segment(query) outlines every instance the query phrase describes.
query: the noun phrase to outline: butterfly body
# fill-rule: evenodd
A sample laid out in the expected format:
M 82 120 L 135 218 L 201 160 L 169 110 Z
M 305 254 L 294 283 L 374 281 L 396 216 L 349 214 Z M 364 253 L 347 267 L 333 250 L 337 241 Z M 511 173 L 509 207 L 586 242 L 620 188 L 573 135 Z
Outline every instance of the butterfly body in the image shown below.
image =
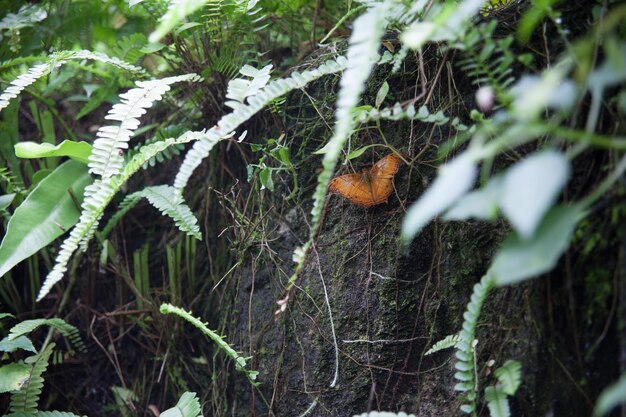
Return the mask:
M 329 191 L 333 193 L 338 194 L 347 199 L 354 204 L 367 208 L 387 201 L 393 190 L 393 178 L 398 171 L 403 159 L 392 153 L 379 160 L 372 168 L 359 173 L 342 175 L 334 178 L 330 181 L 329 187 Z

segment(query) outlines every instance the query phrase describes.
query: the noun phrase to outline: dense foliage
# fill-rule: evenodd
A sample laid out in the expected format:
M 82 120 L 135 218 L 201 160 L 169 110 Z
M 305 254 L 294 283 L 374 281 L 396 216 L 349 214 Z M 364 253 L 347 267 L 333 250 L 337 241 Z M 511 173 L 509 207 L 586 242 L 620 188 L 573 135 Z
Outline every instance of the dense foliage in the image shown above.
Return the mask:
M 586 229 L 609 208 L 608 228 L 617 229 L 626 214 L 624 181 L 626 168 L 626 7 L 618 2 L 600 1 L 560 7 L 556 1 L 456 1 L 362 0 L 353 2 L 232 0 L 47 0 L 37 3 L 2 1 L 0 21 L 0 206 L 4 235 L 0 248 L 1 352 L 0 385 L 2 412 L 9 416 L 68 415 L 148 415 L 179 402 L 162 416 L 228 415 L 239 397 L 223 395 L 219 384 L 241 374 L 249 385 L 252 408 L 274 416 L 273 395 L 238 342 L 200 317 L 228 318 L 220 286 L 243 262 L 249 248 L 270 246 L 262 225 L 277 201 L 295 200 L 309 227 L 306 234 L 289 248 L 294 262 L 284 274 L 275 320 L 288 320 L 284 312 L 300 287 L 300 275 L 317 264 L 323 288 L 322 310 L 328 322 L 332 373 L 329 390 L 340 384 L 342 355 L 336 331 L 338 319 L 322 275 L 316 241 L 323 229 L 329 182 L 341 162 L 352 163 L 365 154 L 395 154 L 410 168 L 424 162 L 411 139 L 400 145 L 387 142 L 384 131 L 407 121 L 446 133 L 434 146 L 438 171 L 416 201 L 407 201 L 397 245 L 408 251 L 413 240 L 433 222 L 489 222 L 504 225 L 505 235 L 474 288 L 467 288 L 468 301 L 459 331 L 434 344 L 425 356 L 454 347 L 456 380 L 450 387 L 459 393 L 459 414 L 502 416 L 515 415 L 511 402 L 523 381 L 521 358 L 505 358 L 494 368 L 477 349 L 480 317 L 490 293 L 550 273 L 574 241 L 590 251 L 605 238 Z M 300 146 L 282 122 L 289 95 L 336 78 L 333 125 L 328 125 L 311 97 L 318 125 L 327 125 L 327 137 L 315 151 Z M 66 367 L 84 360 L 86 349 L 100 351 L 102 362 L 93 361 L 84 381 L 60 377 L 48 391 L 44 390 L 50 365 Z M 626 399 L 625 375 L 593 398 L 596 416 L 606 414 Z M 417 66 L 418 77 L 410 92 L 391 82 L 407 66 Z M 616 305 L 626 279 L 623 270 L 604 296 Z M 614 307 L 605 325 L 623 333 L 623 308 Z M 292 415 L 325 415 L 315 399 Z M 443 86 L 462 98 L 446 101 L 432 95 Z M 138 359 L 136 370 L 120 366 L 120 355 Z M 129 333 L 133 341 L 118 353 L 115 342 Z M 378 141 L 366 145 L 357 138 L 370 129 Z M 161 368 L 144 360 L 148 352 L 158 358 Z M 315 173 L 315 184 L 304 181 L 301 172 Z M 348 416 L 370 409 L 364 403 L 362 409 L 344 410 Z M 247 180 L 244 197 L 236 185 Z M 89 387 L 72 396 L 70 387 Z M 435 77 L 424 68 L 434 62 Z M 608 251 L 621 250 L 607 240 Z M 358 181 L 372 180 L 366 172 Z

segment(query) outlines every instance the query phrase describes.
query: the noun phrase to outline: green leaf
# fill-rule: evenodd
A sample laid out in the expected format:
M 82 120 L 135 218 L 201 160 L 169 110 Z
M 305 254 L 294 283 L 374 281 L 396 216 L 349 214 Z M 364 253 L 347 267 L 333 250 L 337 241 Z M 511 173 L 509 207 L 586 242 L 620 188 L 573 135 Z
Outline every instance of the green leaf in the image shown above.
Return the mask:
M 521 382 L 521 363 L 517 361 L 513 360 L 507 360 L 502 366 L 495 370 L 495 375 L 500 383 L 502 387 L 504 393 L 511 396 L 515 394 Z
M 10 193 L 12 194 L 8 194 L 2 195 L 0 197 L 0 210 L 6 209 L 13 201 L 16 195 L 15 193 Z
M 378 108 L 380 107 L 382 103 L 385 99 L 389 91 L 389 85 L 387 81 L 384 81 L 377 93 L 375 101 L 375 107 Z
M 502 177 L 497 176 L 490 179 L 488 183 L 483 187 L 467 194 L 457 201 L 446 213 L 443 217 L 446 220 L 465 220 L 471 218 L 486 220 L 495 219 L 498 211 L 498 206 L 502 185 Z
M 2 393 L 19 390 L 29 378 L 30 374 L 29 367 L 22 363 L 12 363 L 1 367 L 0 368 L 0 393 Z
M 12 352 L 18 349 L 29 351 L 33 353 L 37 353 L 37 352 L 32 343 L 27 337 L 23 336 L 10 340 L 8 336 L 0 341 L 0 351 L 5 352 Z
M 161 417 L 196 417 L 201 414 L 201 409 L 200 404 L 197 397 L 195 393 L 185 392 L 180 398 L 175 407 L 173 407 L 161 413 Z
M 351 152 L 347 155 L 345 159 L 347 160 L 351 160 L 356 158 L 360 156 L 368 149 L 379 145 L 375 144 L 371 144 L 373 145 L 368 145 L 357 149 Z
M 505 174 L 502 187 L 500 204 L 504 214 L 511 222 L 520 236 L 526 239 L 530 238 L 535 231 L 544 214 L 552 205 L 566 182 L 570 172 L 569 163 L 565 156 L 559 152 L 552 150 L 534 154 L 509 168 Z
M 274 185 L 273 181 L 271 168 L 266 167 L 261 170 L 259 174 L 259 178 L 261 183 L 261 190 L 265 188 L 266 188 L 271 192 L 275 191 L 274 190 Z
M 48 143 L 22 142 L 15 145 L 15 155 L 21 158 L 38 158 L 47 157 L 68 156 L 75 160 L 85 164 L 88 163 L 88 158 L 91 153 L 92 147 L 89 143 L 83 141 L 79 142 L 69 140 L 65 140 L 57 146 Z
M 594 417 L 599 417 L 604 415 L 607 413 L 617 405 L 626 403 L 626 373 L 624 373 L 618 381 L 604 389 L 599 397 L 593 412 Z
M 465 152 L 450 162 L 440 167 L 438 176 L 426 192 L 425 191 L 418 201 L 412 204 L 405 217 L 402 226 L 402 238 L 405 244 L 408 244 L 421 229 L 436 216 L 446 209 L 466 193 L 473 186 L 477 173 L 477 167 L 473 157 L 469 152 Z
M 583 207 L 577 204 L 569 206 L 557 206 L 551 209 L 544 218 L 533 237 L 527 240 L 522 239 L 518 234 L 512 233 L 506 240 L 494 260 L 491 270 L 495 276 L 496 282 L 500 286 L 515 283 L 539 275 L 552 269 L 561 255 L 568 247 L 574 230 L 583 213 Z
M 180 0 L 175 2 L 171 2 L 169 7 L 165 15 L 163 15 L 157 28 L 149 35 L 149 42 L 153 43 L 157 42 L 173 29 L 176 26 L 188 15 L 201 8 L 208 0 Z
M 0 245 L 0 276 L 4 275 L 19 262 L 37 252 L 74 225 L 79 219 L 79 209 L 75 205 L 82 203 L 84 187 L 91 183 L 92 179 L 87 170 L 87 165 L 70 160 L 56 168 L 54 172 L 41 181 L 20 206 L 16 209 L 7 226 L 7 231 Z
M 501 387 L 497 386 L 496 387 L 490 386 L 485 389 L 485 399 L 487 402 L 491 417 L 510 417 L 510 410 L 506 394 L 504 392 Z

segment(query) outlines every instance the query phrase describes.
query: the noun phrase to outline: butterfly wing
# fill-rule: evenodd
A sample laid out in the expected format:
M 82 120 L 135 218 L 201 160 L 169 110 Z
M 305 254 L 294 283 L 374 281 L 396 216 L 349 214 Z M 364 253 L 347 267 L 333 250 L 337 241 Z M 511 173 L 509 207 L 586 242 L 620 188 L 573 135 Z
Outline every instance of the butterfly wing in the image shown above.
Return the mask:
M 365 207 L 369 207 L 373 205 L 378 204 L 373 197 L 372 190 L 368 176 L 366 173 L 359 173 L 355 174 L 347 174 L 332 179 L 329 184 L 329 191 L 340 195 L 346 198 L 353 203 Z
M 386 201 L 393 191 L 393 179 L 399 168 L 402 161 L 400 157 L 392 153 L 379 160 L 370 170 L 371 188 L 372 198 L 375 204 L 379 204 Z
M 374 182 L 377 178 L 393 178 L 398 171 L 402 162 L 402 160 L 397 154 L 391 153 L 378 161 L 371 169 L 370 174 Z

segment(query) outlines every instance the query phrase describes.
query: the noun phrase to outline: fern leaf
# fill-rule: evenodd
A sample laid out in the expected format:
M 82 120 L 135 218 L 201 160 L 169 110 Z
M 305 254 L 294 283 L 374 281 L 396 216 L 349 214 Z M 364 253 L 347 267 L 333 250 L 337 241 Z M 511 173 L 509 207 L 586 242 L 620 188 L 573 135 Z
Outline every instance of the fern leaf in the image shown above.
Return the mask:
M 78 222 L 71 231 L 69 235 L 62 244 L 53 268 L 48 275 L 41 288 L 37 299 L 38 301 L 45 297 L 56 283 L 61 280 L 66 270 L 69 259 L 78 247 L 81 240 L 91 229 L 101 216 L 104 210 L 114 196 L 133 174 L 139 170 L 148 160 L 168 148 L 177 144 L 183 144 L 204 137 L 206 133 L 202 131 L 197 132 L 189 131 L 175 139 L 171 138 L 142 147 L 140 151 L 131 158 L 118 175 L 101 180 L 96 181 L 85 189 L 85 196 L 82 206 L 82 212 Z
M 315 69 L 305 71 L 301 73 L 295 72 L 288 78 L 272 81 L 257 94 L 248 98 L 248 103 L 239 107 L 232 112 L 222 117 L 215 126 L 208 130 L 204 136 L 198 140 L 187 154 L 175 178 L 174 187 L 182 192 L 193 172 L 208 155 L 217 142 L 224 136 L 233 131 L 259 111 L 276 99 L 292 90 L 306 86 L 310 82 L 329 74 L 335 73 L 344 69 L 347 64 L 345 57 L 340 57 L 335 60 L 330 60 Z
M 3 417 L 82 417 L 69 412 L 53 411 L 38 411 L 35 413 L 31 413 L 19 412 L 8 414 Z M 82 416 L 83 417 L 87 416 Z
M 48 75 L 54 68 L 73 60 L 80 60 L 87 59 L 94 60 L 136 73 L 145 74 L 143 69 L 127 63 L 117 58 L 112 58 L 102 53 L 85 50 L 79 51 L 64 51 L 53 54 L 48 58 L 48 62 L 36 65 L 32 67 L 25 73 L 18 76 L 0 96 L 0 111 L 9 105 L 10 100 L 17 97 L 24 89 L 32 84 L 42 77 Z
M 163 214 L 167 215 L 174 220 L 177 227 L 183 232 L 200 240 L 202 239 L 197 221 L 188 206 L 184 204 L 182 196 L 178 194 L 175 188 L 165 185 L 148 187 L 142 191 L 143 196 L 156 208 Z
M 503 392 L 508 395 L 514 395 L 520 385 L 521 381 L 521 363 L 517 361 L 511 360 L 507 360 L 500 368 L 496 369 L 495 374 L 502 387 Z
M 69 339 L 72 344 L 81 351 L 86 351 L 86 348 L 82 340 L 76 327 L 59 318 L 53 318 L 49 319 L 40 319 L 26 320 L 19 323 L 11 328 L 9 333 L 8 340 L 15 340 L 30 333 L 39 327 L 45 325 L 56 329 Z
M 244 100 L 248 97 L 257 94 L 267 83 L 271 79 L 269 74 L 273 66 L 270 64 L 259 70 L 249 65 L 244 65 L 239 71 L 241 74 L 251 78 L 251 80 L 242 79 L 240 78 L 234 79 L 229 82 L 226 96 L 229 100 L 225 102 L 226 105 L 234 109 L 236 109 L 244 104 Z
M 128 195 L 124 197 L 124 200 L 120 204 L 118 210 L 109 220 L 106 225 L 102 230 L 98 236 L 103 240 L 109 235 L 111 231 L 123 216 L 137 204 L 143 196 L 142 191 L 139 191 Z
M 10 412 L 23 412 L 32 414 L 36 412 L 38 407 L 37 403 L 42 390 L 44 381 L 42 375 L 46 370 L 48 366 L 48 360 L 53 351 L 55 344 L 50 342 L 43 351 L 38 354 L 25 359 L 25 363 L 32 366 L 30 372 L 29 380 L 15 393 L 11 396 L 10 407 Z
M 465 396 L 466 403 L 460 407 L 463 412 L 469 413 L 476 409 L 476 388 L 477 384 L 473 371 L 476 367 L 474 361 L 474 347 L 475 331 L 482 306 L 489 291 L 495 283 L 493 275 L 489 272 L 475 285 L 466 310 L 463 316 L 464 320 L 461 331 L 458 333 L 459 339 L 455 346 L 457 350 L 455 355 L 458 360 L 454 367 L 459 371 L 453 376 L 460 382 L 455 385 L 454 389 L 458 391 L 467 393 Z
M 174 314 L 184 319 L 193 325 L 217 344 L 220 349 L 221 349 L 235 361 L 236 370 L 243 372 L 246 376 L 251 384 L 255 386 L 259 383 L 255 381 L 259 372 L 250 370 L 246 368 L 247 362 L 246 358 L 240 355 L 225 341 L 223 337 L 208 328 L 207 324 L 202 321 L 183 309 L 169 304 L 162 304 L 159 311 L 163 314 Z
M 120 95 L 121 103 L 115 104 L 104 118 L 108 120 L 115 120 L 120 122 L 119 126 L 110 125 L 101 127 L 97 133 L 97 138 L 94 143 L 92 153 L 89 158 L 89 172 L 107 178 L 119 173 L 124 163 L 124 159 L 120 151 L 128 148 L 128 143 L 133 133 L 139 126 L 139 117 L 145 113 L 147 108 L 151 107 L 155 101 L 161 100 L 163 94 L 169 90 L 171 84 L 182 81 L 199 81 L 201 78 L 195 74 L 188 74 L 179 76 L 171 77 L 158 80 L 142 81 L 135 82 L 138 87 Z
M 185 392 L 180 398 L 175 407 L 169 409 L 161 413 L 161 417 L 196 417 L 201 414 L 201 409 L 199 401 L 195 393 Z
M 453 335 L 448 335 L 443 339 L 433 345 L 424 355 L 429 355 L 437 352 L 441 350 L 447 349 L 454 346 L 461 339 L 457 333 Z
M 509 417 L 511 415 L 507 397 L 506 395 L 500 386 L 490 386 L 485 389 L 485 397 L 491 417 Z

